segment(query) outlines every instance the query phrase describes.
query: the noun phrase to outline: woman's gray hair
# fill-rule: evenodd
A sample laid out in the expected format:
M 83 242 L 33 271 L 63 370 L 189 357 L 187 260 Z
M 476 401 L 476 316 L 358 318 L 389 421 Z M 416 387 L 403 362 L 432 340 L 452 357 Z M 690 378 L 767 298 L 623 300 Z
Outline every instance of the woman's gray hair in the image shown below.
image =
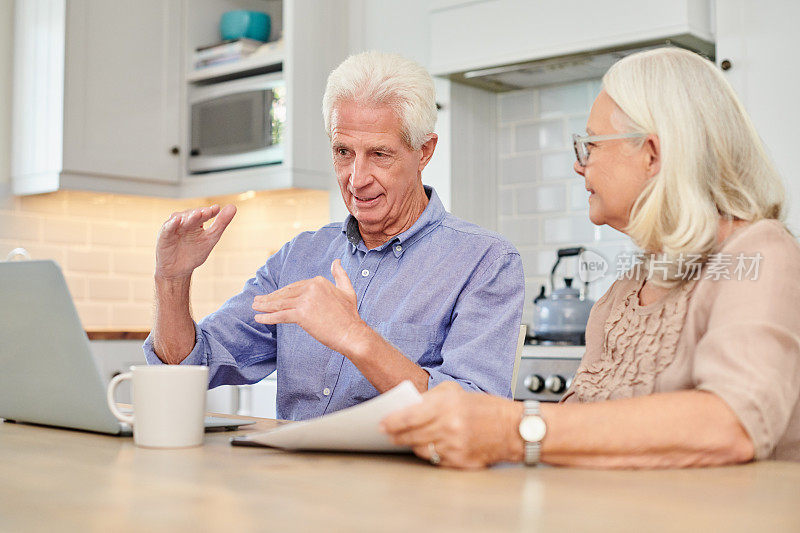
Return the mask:
M 662 162 L 658 174 L 651 179 L 633 205 L 626 232 L 643 251 L 662 253 L 673 259 L 682 254 L 700 254 L 704 257 L 715 251 L 719 218 L 738 219 L 752 222 L 762 219 L 782 219 L 784 215 L 784 189 L 781 179 L 770 160 L 744 108 L 729 83 L 713 63 L 692 52 L 673 47 L 667 47 L 633 54 L 617 62 L 603 77 L 603 88 L 622 111 L 611 118 L 617 130 L 658 136 Z
M 430 74 L 419 64 L 402 56 L 374 51 L 367 51 L 349 57 L 343 62 L 329 75 L 322 103 L 322 110 L 327 134 L 331 138 L 332 116 L 337 104 L 347 101 L 370 106 L 388 106 L 395 112 L 401 123 L 401 135 L 411 149 L 418 150 L 429 138 L 430 134 L 434 132 L 437 116 L 434 83 Z

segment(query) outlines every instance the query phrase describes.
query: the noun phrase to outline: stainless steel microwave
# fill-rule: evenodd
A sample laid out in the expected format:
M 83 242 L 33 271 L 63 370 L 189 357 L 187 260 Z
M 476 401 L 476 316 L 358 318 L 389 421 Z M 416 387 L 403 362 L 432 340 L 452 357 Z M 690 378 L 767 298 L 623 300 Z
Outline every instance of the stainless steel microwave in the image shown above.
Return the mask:
M 191 95 L 190 139 L 191 143 L 188 161 L 189 172 L 193 174 L 244 168 L 281 163 L 283 159 L 283 137 L 286 114 L 286 92 L 281 73 L 270 73 L 193 88 Z

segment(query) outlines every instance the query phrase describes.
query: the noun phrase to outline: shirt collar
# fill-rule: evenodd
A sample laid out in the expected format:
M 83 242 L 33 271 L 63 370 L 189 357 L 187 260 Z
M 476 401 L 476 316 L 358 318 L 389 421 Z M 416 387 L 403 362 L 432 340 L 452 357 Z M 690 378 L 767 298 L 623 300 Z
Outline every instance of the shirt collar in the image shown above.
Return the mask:
M 439 224 L 446 214 L 444 207 L 433 187 L 425 185 L 424 189 L 429 201 L 424 211 L 409 229 L 390 239 L 385 243 L 373 250 L 380 251 L 391 245 L 395 256 L 399 257 L 406 248 L 431 231 Z M 355 217 L 349 214 L 342 225 L 342 230 L 350 244 L 349 248 L 352 255 L 358 249 L 366 250 Z

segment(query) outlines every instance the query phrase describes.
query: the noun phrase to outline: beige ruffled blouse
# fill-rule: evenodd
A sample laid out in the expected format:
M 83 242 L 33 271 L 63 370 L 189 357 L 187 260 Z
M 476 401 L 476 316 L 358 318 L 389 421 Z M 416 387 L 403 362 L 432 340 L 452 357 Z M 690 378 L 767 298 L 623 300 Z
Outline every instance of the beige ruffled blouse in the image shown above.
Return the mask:
M 618 279 L 592 309 L 586 331 L 587 350 L 570 388 L 562 401 L 588 402 L 641 396 L 653 393 L 692 389 L 708 391 L 718 395 L 733 409 L 753 441 L 758 459 L 800 460 L 800 246 L 779 221 L 763 220 L 740 228 L 732 234 L 695 279 L 684 284 L 660 300 L 646 306 L 640 305 L 638 294 L 646 279 L 640 270 L 633 271 L 629 279 Z

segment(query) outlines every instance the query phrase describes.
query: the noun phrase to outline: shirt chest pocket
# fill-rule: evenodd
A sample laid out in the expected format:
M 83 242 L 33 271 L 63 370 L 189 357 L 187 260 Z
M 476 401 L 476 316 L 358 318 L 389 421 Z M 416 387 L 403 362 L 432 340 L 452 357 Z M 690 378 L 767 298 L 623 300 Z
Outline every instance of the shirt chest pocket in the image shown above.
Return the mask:
M 421 358 L 425 362 L 432 362 L 430 355 L 436 354 L 435 361 L 439 359 L 438 350 L 440 343 L 440 335 L 436 326 L 396 322 L 383 322 L 378 324 L 375 329 L 383 337 L 413 362 L 420 362 Z

